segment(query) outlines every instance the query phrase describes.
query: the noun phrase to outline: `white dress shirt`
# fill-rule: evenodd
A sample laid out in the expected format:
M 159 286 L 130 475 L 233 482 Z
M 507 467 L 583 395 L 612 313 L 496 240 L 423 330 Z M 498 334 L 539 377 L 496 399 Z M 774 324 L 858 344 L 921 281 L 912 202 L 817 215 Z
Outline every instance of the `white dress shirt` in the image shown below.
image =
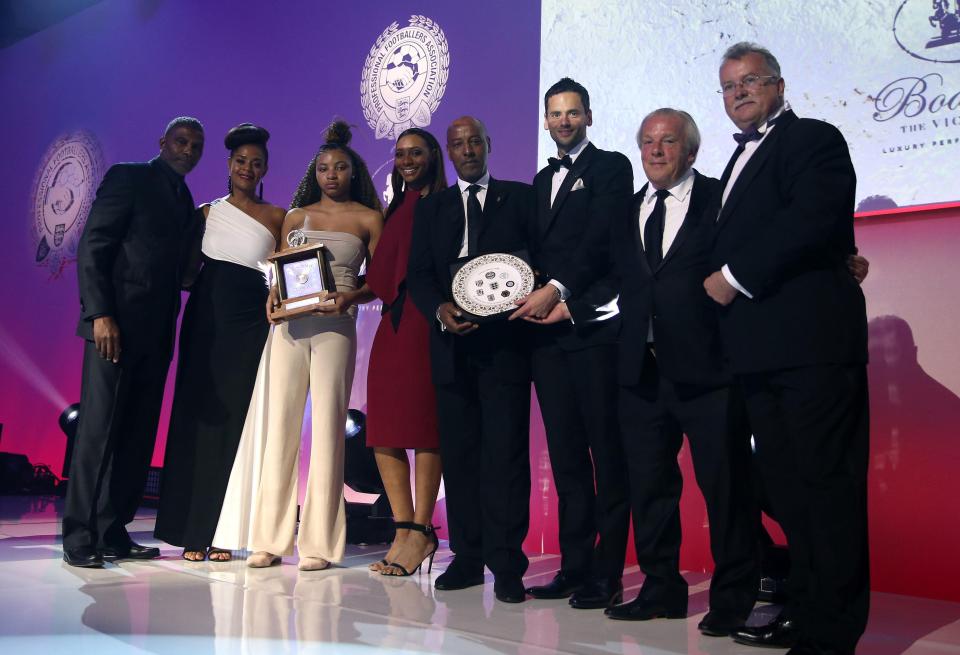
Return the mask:
M 670 194 L 664 199 L 665 209 L 665 220 L 662 247 L 662 252 L 665 256 L 680 229 L 689 207 L 694 178 L 694 171 L 690 168 L 667 190 Z M 646 193 L 640 207 L 639 216 L 639 227 L 641 240 L 646 250 L 647 246 L 645 240 L 645 227 L 656 203 L 656 194 L 657 190 L 653 185 L 648 183 Z
M 458 178 L 457 182 L 461 193 L 461 197 L 464 213 L 464 226 L 462 242 L 458 257 L 462 258 L 468 255 L 468 250 L 469 216 L 467 204 L 469 196 L 469 187 L 475 184 L 482 188 L 477 193 L 477 197 L 482 211 L 485 204 L 485 200 L 490 181 L 489 171 L 485 173 L 478 181 L 471 183 Z
M 757 129 L 762 135 L 759 140 L 744 143 L 744 149 L 733 166 L 730 177 L 723 191 L 721 209 L 725 204 L 728 197 L 739 176 L 764 139 L 775 129 L 775 125 L 768 125 L 769 121 L 778 117 L 785 111 L 790 109 L 789 104 L 785 102 L 783 106 L 760 125 Z M 729 266 L 725 263 L 720 269 L 727 282 L 748 298 L 753 298 L 752 294 L 737 281 Z

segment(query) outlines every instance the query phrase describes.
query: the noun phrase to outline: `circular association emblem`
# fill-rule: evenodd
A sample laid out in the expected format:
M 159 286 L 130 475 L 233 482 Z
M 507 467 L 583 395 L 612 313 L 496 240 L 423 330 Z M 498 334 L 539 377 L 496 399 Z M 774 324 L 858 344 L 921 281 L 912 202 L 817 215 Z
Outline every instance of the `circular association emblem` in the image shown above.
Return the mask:
M 527 295 L 534 289 L 534 275 L 532 269 L 524 260 L 516 256 L 502 253 L 495 253 L 475 257 L 462 266 L 455 275 L 452 284 L 452 291 L 455 302 L 462 309 L 478 317 L 488 317 L 516 309 L 515 300 Z
M 411 127 L 424 127 L 430 124 L 431 116 L 436 110 L 445 90 L 449 69 L 449 51 L 443 30 L 430 18 L 420 15 L 411 15 L 407 26 L 401 27 L 395 21 L 381 33 L 370 50 L 363 68 L 361 82 L 361 103 L 366 120 L 378 139 L 395 139 L 398 134 Z
M 960 63 L 960 5 L 954 0 L 903 0 L 895 14 L 893 28 L 893 35 L 900 48 L 915 58 L 936 63 Z
M 32 190 L 33 222 L 32 232 L 36 246 L 35 257 L 36 264 L 49 268 L 52 277 L 57 277 L 66 265 L 76 260 L 77 246 L 102 175 L 103 163 L 102 152 L 96 137 L 85 131 L 79 131 L 59 138 L 48 148 L 39 166 Z
M 297 247 L 305 245 L 307 241 L 306 234 L 300 229 L 294 229 L 289 232 L 286 239 L 289 246 L 293 247 Z

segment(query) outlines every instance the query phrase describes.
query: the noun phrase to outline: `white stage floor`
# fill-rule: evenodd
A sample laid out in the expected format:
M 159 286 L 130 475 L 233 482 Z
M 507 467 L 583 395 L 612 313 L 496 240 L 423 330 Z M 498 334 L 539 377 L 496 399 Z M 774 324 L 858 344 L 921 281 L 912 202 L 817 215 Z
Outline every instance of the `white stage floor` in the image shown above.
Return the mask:
M 242 561 L 227 563 L 188 563 L 179 558 L 180 551 L 152 539 L 153 511 L 144 509 L 130 528 L 137 542 L 161 546 L 163 558 L 147 562 L 123 562 L 100 569 L 75 569 L 62 563 L 57 510 L 60 502 L 44 497 L 0 497 L 0 653 L 11 655 L 69 653 L 275 654 L 280 653 L 424 653 L 505 654 L 588 653 L 754 655 L 782 652 L 739 646 L 727 638 L 701 637 L 695 626 L 706 610 L 708 576 L 690 573 L 690 617 L 686 620 L 660 620 L 640 623 L 612 621 L 597 611 L 573 610 L 563 601 L 534 601 L 511 606 L 494 600 L 491 575 L 486 586 L 455 592 L 437 592 L 431 580 L 446 568 L 451 553 L 441 549 L 432 574 L 396 580 L 367 572 L 366 565 L 382 556 L 384 548 L 350 546 L 344 563 L 327 571 L 300 573 L 292 557 L 276 568 L 253 570 Z M 874 593 L 870 625 L 857 653 L 873 655 L 960 655 L 960 604 Z M 548 581 L 560 561 L 555 556 L 532 557 L 525 583 Z M 643 579 L 635 566 L 625 574 L 626 597 L 633 598 Z M 759 605 L 750 623 L 764 623 L 776 614 L 776 607 Z

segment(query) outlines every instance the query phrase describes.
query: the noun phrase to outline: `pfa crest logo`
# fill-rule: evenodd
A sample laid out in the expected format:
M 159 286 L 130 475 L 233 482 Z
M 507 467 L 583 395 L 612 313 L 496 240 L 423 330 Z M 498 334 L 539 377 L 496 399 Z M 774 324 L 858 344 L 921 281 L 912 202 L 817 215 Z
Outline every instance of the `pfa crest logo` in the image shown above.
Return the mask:
M 424 127 L 430 124 L 432 114 L 437 108 L 444 93 L 449 71 L 449 52 L 445 36 L 441 28 L 431 19 L 421 15 L 411 15 L 407 26 L 401 27 L 396 21 L 386 28 L 376 40 L 365 61 L 361 83 L 361 103 L 364 114 L 377 139 L 393 139 L 404 130 L 411 127 Z
M 893 33 L 899 47 L 915 58 L 936 63 L 960 63 L 960 2 L 956 0 L 903 0 L 894 16 Z
M 83 130 L 59 138 L 48 148 L 39 166 L 33 187 L 33 235 L 36 246 L 35 262 L 48 268 L 52 278 L 59 276 L 65 265 L 75 260 L 80 236 L 102 175 L 102 156 L 100 147 L 94 136 Z

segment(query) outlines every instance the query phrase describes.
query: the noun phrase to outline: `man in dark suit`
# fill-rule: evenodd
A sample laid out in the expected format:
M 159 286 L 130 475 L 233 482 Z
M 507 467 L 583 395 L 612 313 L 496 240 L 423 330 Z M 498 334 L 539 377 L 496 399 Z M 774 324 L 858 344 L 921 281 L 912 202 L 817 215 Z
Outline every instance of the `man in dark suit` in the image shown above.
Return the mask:
M 604 608 L 622 599 L 622 576 L 629 522 L 626 473 L 616 420 L 616 338 L 618 327 L 615 296 L 611 293 L 609 239 L 611 225 L 626 218 L 633 192 L 632 169 L 628 159 L 620 153 L 600 150 L 587 140 L 587 129 L 593 122 L 587 89 L 565 77 L 545 92 L 545 126 L 557 146 L 558 156 L 534 178 L 538 215 L 531 250 L 535 266 L 548 283 L 525 298 L 512 318 L 548 323 L 535 329 L 532 362 L 533 377 L 546 431 L 548 449 L 559 502 L 559 537 L 562 567 L 550 583 L 529 589 L 534 598 L 569 598 L 572 607 L 584 609 Z M 600 306 L 605 306 L 604 320 L 585 320 Z
M 715 306 L 701 286 L 709 268 L 715 214 L 709 214 L 720 183 L 693 170 L 701 139 L 695 122 L 688 113 L 664 107 L 645 117 L 636 136 L 648 182 L 634 197 L 634 208 L 628 219 L 613 226 L 611 247 L 618 281 L 621 327 L 619 349 L 619 415 L 628 469 L 634 536 L 638 562 L 646 577 L 636 600 L 605 610 L 610 618 L 628 620 L 686 617 L 689 587 L 680 573 L 681 524 L 679 506 L 683 482 L 677 460 L 684 433 L 688 436 L 697 481 L 706 502 L 715 570 L 710 585 L 710 611 L 697 626 L 705 635 L 724 636 L 745 625 L 758 590 L 757 533 L 760 517 L 751 491 L 749 434 L 743 405 L 724 366 Z
M 867 621 L 869 598 L 866 487 L 868 454 L 867 347 L 864 297 L 844 261 L 855 250 L 853 220 L 856 181 L 846 142 L 836 127 L 816 120 L 799 118 L 784 104 L 784 83 L 778 62 L 768 50 L 742 42 L 727 49 L 719 72 L 726 113 L 739 129 L 738 146 L 722 177 L 721 207 L 717 216 L 710 274 L 703 286 L 719 306 L 722 343 L 745 397 L 759 462 L 773 509 L 786 534 L 791 562 L 787 606 L 776 622 L 761 628 L 745 628 L 733 634 L 736 641 L 763 646 L 794 646 L 789 653 L 852 653 Z
M 481 325 L 469 319 L 452 301 L 452 267 L 459 259 L 491 253 L 512 253 L 526 250 L 534 198 L 529 185 L 492 179 L 486 168 L 491 142 L 481 121 L 465 116 L 453 122 L 447 130 L 447 152 L 457 172 L 458 182 L 444 191 L 427 196 L 416 207 L 407 281 L 412 300 L 434 325 L 430 340 L 432 377 L 436 387 L 441 456 L 443 462 L 450 547 L 456 556 L 449 567 L 434 583 L 438 590 L 454 590 L 482 584 L 484 564 L 494 573 L 496 599 L 505 602 L 522 602 L 525 598 L 522 576 L 529 563 L 521 548 L 528 529 L 530 480 L 528 439 L 530 396 L 529 348 L 526 340 L 527 324 L 494 319 Z
M 203 151 L 204 133 L 197 119 L 182 117 L 172 120 L 159 142 L 160 154 L 149 162 L 117 164 L 110 168 L 101 183 L 81 237 L 78 250 L 78 281 L 82 311 L 76 333 L 85 339 L 81 392 L 81 408 L 62 523 L 64 560 L 73 566 L 98 567 L 105 561 L 128 558 L 147 559 L 159 556 L 159 550 L 134 544 L 124 526 L 133 519 L 140 502 L 154 446 L 165 380 L 173 350 L 184 268 L 198 240 L 200 227 L 184 177 L 197 165 Z

